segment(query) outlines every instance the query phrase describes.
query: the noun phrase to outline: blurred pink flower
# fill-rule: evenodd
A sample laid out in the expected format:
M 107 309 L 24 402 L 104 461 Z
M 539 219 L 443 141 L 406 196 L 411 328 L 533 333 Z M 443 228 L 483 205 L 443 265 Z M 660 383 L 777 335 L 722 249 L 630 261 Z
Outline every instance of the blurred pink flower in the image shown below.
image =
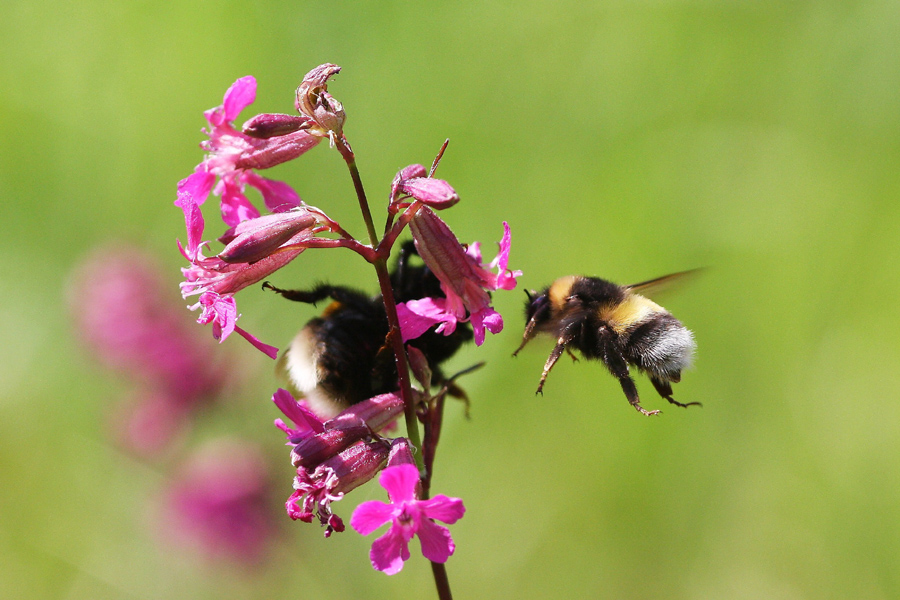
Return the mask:
M 129 379 L 139 387 L 128 407 L 117 412 L 116 434 L 132 449 L 144 454 L 163 449 L 187 423 L 192 413 L 200 406 L 213 401 L 231 381 L 232 366 L 216 355 L 213 348 L 194 330 L 175 297 L 169 297 L 169 287 L 158 265 L 146 254 L 131 246 L 116 244 L 99 248 L 85 258 L 73 274 L 68 290 L 68 300 L 77 333 L 99 362 Z
M 220 439 L 206 444 L 186 460 L 178 469 L 163 496 L 161 522 L 164 543 L 171 542 L 194 549 L 212 560 L 227 558 L 239 563 L 256 564 L 262 561 L 270 544 L 277 539 L 276 519 L 269 496 L 270 478 L 267 465 L 257 447 L 248 443 L 231 439 Z

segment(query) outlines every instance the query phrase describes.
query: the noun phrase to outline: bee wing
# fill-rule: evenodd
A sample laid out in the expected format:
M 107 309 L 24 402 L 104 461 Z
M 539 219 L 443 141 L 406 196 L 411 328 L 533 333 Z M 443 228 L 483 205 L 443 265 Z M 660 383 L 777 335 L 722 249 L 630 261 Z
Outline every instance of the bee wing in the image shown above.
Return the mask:
M 695 276 L 702 270 L 700 268 L 674 273 L 650 280 L 635 284 L 624 286 L 627 290 L 645 295 L 652 295 L 668 288 L 673 284 L 677 282 L 683 283 L 687 278 Z

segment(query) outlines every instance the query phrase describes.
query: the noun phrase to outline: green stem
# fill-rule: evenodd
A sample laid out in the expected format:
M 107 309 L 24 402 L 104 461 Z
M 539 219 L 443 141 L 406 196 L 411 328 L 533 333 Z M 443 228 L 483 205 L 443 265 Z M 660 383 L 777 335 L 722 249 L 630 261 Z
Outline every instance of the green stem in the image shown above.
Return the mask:
M 344 159 L 348 166 L 352 178 L 362 214 L 366 226 L 370 241 L 373 247 L 377 246 L 378 240 L 374 223 L 358 168 L 355 160 L 355 156 L 345 138 L 341 137 L 336 139 L 336 147 Z
M 408 437 L 411 445 L 416 449 L 414 456 L 422 478 L 427 476 L 424 465 L 422 446 L 408 366 L 408 359 L 402 337 L 394 296 L 387 264 L 387 256 L 390 251 L 388 247 L 372 263 L 375 268 L 386 312 L 389 328 L 388 336 L 394 352 L 401 396 L 404 402 L 404 411 Z M 336 147 L 346 162 L 352 178 L 363 217 L 373 248 L 378 247 L 378 240 L 365 192 L 353 152 L 342 136 L 336 140 Z

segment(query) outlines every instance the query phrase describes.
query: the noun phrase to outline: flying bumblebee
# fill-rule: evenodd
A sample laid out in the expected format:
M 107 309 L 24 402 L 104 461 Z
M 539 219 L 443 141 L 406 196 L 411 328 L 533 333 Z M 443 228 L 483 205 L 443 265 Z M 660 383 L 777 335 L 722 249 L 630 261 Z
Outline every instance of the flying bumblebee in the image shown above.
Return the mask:
M 278 370 L 284 373 L 296 391 L 304 396 L 313 411 L 323 417 L 333 417 L 348 406 L 377 395 L 396 391 L 398 380 L 393 349 L 386 339 L 389 330 L 385 309 L 380 295 L 373 297 L 348 287 L 320 284 L 310 290 L 286 290 L 277 288 L 266 282 L 262 287 L 275 291 L 287 299 L 312 304 L 328 299 L 332 300 L 321 315 L 308 321 L 293 340 L 279 361 Z M 392 289 L 397 303 L 427 297 L 444 297 L 439 280 L 424 263 L 413 265 L 410 258 L 418 255 L 411 240 L 402 246 L 395 268 L 391 274 Z M 436 333 L 433 329 L 406 344 L 420 350 L 428 360 L 432 373 L 432 383 L 436 386 L 449 384 L 451 396 L 463 393 L 443 376 L 440 365 L 456 353 L 462 345 L 474 337 L 469 323 L 459 323 L 454 333 L 448 336 Z
M 577 349 L 585 359 L 600 360 L 619 381 L 630 404 L 644 415 L 659 414 L 658 410 L 648 411 L 641 406 L 637 388 L 629 373 L 629 365 L 647 374 L 660 396 L 677 406 L 701 405 L 699 402 L 681 403 L 672 398 L 672 384 L 680 381 L 681 371 L 690 365 L 696 346 L 692 333 L 665 309 L 639 293 L 658 288 L 689 272 L 681 272 L 634 285 L 620 286 L 600 278 L 569 276 L 558 279 L 540 293 L 530 292 L 526 307 L 526 325 L 522 342 L 514 356 L 537 334 L 550 334 L 558 340 L 545 364 L 536 393 L 541 393 L 548 374 L 565 350 L 575 359 L 572 349 Z

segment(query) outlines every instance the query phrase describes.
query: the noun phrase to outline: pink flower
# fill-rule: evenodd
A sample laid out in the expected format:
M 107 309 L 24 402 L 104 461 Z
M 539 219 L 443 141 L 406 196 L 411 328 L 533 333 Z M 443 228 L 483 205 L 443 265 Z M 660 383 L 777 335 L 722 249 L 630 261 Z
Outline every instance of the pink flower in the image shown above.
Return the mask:
M 272 121 L 283 121 L 283 115 L 259 115 L 247 122 L 251 132 L 256 134 L 262 123 L 268 137 L 261 138 L 248 135 L 235 129 L 233 123 L 241 111 L 255 100 L 256 82 L 252 75 L 238 79 L 226 92 L 222 104 L 203 113 L 211 127 L 207 132 L 209 139 L 200 145 L 209 155 L 195 168 L 198 173 L 212 174 L 220 179 L 213 191 L 221 197 L 221 213 L 226 224 L 233 226 L 244 220 L 260 216 L 259 212 L 244 194 L 245 185 L 250 185 L 260 191 L 268 208 L 273 211 L 284 207 L 300 206 L 301 202 L 295 191 L 286 184 L 265 179 L 253 173 L 250 169 L 266 169 L 298 157 L 316 145 L 322 139 L 296 124 L 292 127 L 275 130 L 264 125 Z M 197 198 L 198 204 L 202 204 L 204 198 Z
M 294 428 L 288 427 L 282 419 L 276 419 L 274 424 L 286 434 L 287 440 L 287 445 L 295 445 L 307 437 L 320 433 L 324 430 L 323 423 L 308 407 L 305 401 L 297 401 L 287 390 L 279 388 L 273 395 L 272 399 L 281 412 L 295 424 Z
M 267 465 L 256 446 L 234 440 L 218 440 L 204 446 L 179 468 L 163 498 L 162 530 L 167 548 L 172 542 L 197 549 L 211 559 L 229 558 L 243 564 L 261 562 L 270 544 L 278 537 L 268 491 L 270 484 Z
M 443 563 L 454 553 L 455 546 L 447 529 L 434 523 L 433 518 L 449 524 L 454 523 L 464 515 L 465 509 L 461 499 L 440 495 L 425 501 L 417 500 L 415 491 L 419 478 L 417 469 L 408 463 L 385 468 L 378 481 L 387 491 L 391 502 L 367 501 L 358 506 L 351 518 L 351 526 L 362 535 L 370 534 L 383 524 L 390 523 L 390 529 L 373 543 L 370 556 L 373 567 L 390 575 L 397 573 L 402 569 L 404 562 L 410 557 L 408 543 L 415 535 L 419 536 L 423 555 L 432 562 Z
M 316 516 L 322 525 L 326 526 L 325 537 L 329 537 L 333 531 L 340 532 L 344 530 L 343 521 L 332 512 L 331 504 L 342 499 L 345 494 L 373 478 L 389 459 L 391 447 L 386 440 L 380 438 L 358 442 L 312 469 L 298 467 L 294 483 L 295 492 L 290 496 L 285 505 L 288 514 L 292 519 L 310 523 Z
M 433 298 L 397 304 L 404 341 L 419 337 L 433 325 L 440 324 L 437 330 L 445 335 L 453 333 L 458 322 L 471 322 L 476 345 L 484 343 L 485 329 L 496 334 L 503 329 L 502 316 L 491 307 L 490 291 L 501 289 L 513 289 L 521 272 L 508 270 L 508 259 L 510 248 L 510 232 L 508 224 L 504 222 L 504 232 L 497 255 L 489 265 L 482 265 L 479 244 L 472 244 L 467 251 L 446 224 L 430 208 L 422 207 L 409 223 L 418 253 L 440 282 L 446 298 Z M 489 272 L 496 267 L 497 273 Z
M 237 223 L 222 237 L 228 244 L 219 256 L 205 257 L 202 249 L 210 242 L 202 241 L 205 224 L 199 207 L 205 201 L 214 178 L 208 173 L 198 172 L 179 182 L 177 204 L 184 212 L 188 243 L 186 249 L 179 241 L 179 249 L 192 266 L 182 269 L 185 279 L 180 285 L 183 298 L 199 295 L 199 302 L 189 307 L 192 311 L 203 308 L 198 323 L 213 324 L 213 336 L 221 342 L 225 340 L 232 332 L 236 332 L 270 357 L 276 358 L 277 348 L 260 342 L 257 338 L 236 325 L 239 316 L 233 296 L 236 292 L 265 278 L 294 259 L 305 249 L 303 243 L 329 227 L 320 223 L 330 223 L 328 217 L 318 209 L 305 205 L 274 214 L 254 217 Z
M 191 326 L 178 302 L 174 302 L 167 290 L 169 284 L 156 262 L 138 249 L 122 244 L 100 247 L 77 269 L 68 291 L 72 313 L 78 332 L 94 358 L 135 383 L 137 387 L 126 407 L 118 410 L 113 424 L 116 434 L 129 448 L 142 454 L 150 454 L 164 449 L 187 426 L 194 411 L 213 400 L 230 382 L 227 374 L 233 371 L 227 361 L 217 360 L 212 348 Z

